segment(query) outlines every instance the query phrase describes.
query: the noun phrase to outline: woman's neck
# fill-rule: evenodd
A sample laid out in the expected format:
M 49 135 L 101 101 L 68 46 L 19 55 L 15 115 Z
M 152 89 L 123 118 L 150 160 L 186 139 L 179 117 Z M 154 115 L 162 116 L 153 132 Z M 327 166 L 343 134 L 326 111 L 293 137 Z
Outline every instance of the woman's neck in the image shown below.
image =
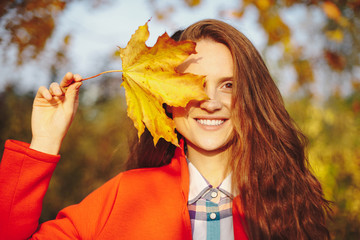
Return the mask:
M 206 179 L 211 185 L 215 187 L 219 186 L 227 175 L 228 174 L 227 170 L 227 166 L 229 157 L 229 148 L 216 150 L 217 151 L 204 151 L 206 150 L 195 148 L 197 147 L 192 145 L 188 143 L 187 148 L 188 149 L 187 154 L 188 159 L 198 170 Z

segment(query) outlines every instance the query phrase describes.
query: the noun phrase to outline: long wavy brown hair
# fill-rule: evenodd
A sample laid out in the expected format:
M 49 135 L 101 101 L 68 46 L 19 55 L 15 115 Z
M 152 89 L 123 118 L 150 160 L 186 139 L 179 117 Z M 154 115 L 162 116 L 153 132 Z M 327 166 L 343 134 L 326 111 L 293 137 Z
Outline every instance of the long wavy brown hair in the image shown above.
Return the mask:
M 248 235 L 249 239 L 331 239 L 325 224 L 329 210 L 329 202 L 324 198 L 321 186 L 309 169 L 309 165 L 305 152 L 307 140 L 290 117 L 284 106 L 283 100 L 260 55 L 250 41 L 240 32 L 226 23 L 216 20 L 203 20 L 188 27 L 180 36 L 180 40 L 189 39 L 195 41 L 203 39 L 210 39 L 226 45 L 232 53 L 234 64 L 234 73 L 232 107 L 232 118 L 234 129 L 231 147 L 232 155 L 228 162 L 228 167 L 233 173 L 233 184 L 238 190 L 241 203 L 244 210 Z M 151 135 L 146 131 L 139 141 L 135 142 L 127 164 L 128 169 L 144 167 L 152 167 L 161 166 L 169 163 L 174 153 L 175 147 L 161 139 L 154 149 Z

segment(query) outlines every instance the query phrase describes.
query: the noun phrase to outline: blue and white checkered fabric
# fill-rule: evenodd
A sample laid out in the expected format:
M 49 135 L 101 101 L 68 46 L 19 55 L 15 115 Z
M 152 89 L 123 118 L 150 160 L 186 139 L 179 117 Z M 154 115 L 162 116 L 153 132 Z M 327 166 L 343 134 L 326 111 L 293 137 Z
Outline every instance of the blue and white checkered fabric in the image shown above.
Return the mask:
M 215 188 L 211 185 L 205 179 L 191 162 L 189 162 L 190 187 L 189 191 L 188 206 L 191 222 L 193 238 L 195 240 L 217 240 L 222 239 L 230 240 L 234 239 L 233 221 L 232 214 L 232 199 L 233 197 L 231 193 L 231 174 L 227 176 L 219 186 Z

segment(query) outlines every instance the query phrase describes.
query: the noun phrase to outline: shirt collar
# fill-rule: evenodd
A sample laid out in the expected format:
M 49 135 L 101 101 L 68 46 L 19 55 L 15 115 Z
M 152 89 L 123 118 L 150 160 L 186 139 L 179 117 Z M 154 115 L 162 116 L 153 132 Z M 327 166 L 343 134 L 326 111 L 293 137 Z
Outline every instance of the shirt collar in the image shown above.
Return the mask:
M 188 203 L 190 203 L 194 202 L 200 198 L 203 194 L 211 188 L 213 187 L 201 174 L 195 166 L 189 161 L 188 162 L 189 175 L 190 181 L 189 190 Z M 233 198 L 231 188 L 232 187 L 231 182 L 231 176 L 232 174 L 230 173 L 217 188 L 218 189 L 225 194 L 231 198 Z

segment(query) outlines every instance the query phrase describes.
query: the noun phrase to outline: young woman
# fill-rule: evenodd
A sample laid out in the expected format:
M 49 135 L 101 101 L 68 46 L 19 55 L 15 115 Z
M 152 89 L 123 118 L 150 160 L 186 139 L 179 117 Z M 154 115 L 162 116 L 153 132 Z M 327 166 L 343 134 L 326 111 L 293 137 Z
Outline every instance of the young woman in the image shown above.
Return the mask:
M 38 226 L 42 200 L 54 169 L 59 159 L 58 153 L 63 139 L 76 112 L 81 77 L 68 72 L 60 84 L 54 83 L 47 89 L 41 86 L 35 98 L 32 119 L 33 138 L 30 144 L 14 141 L 7 141 L 0 171 L 1 198 L 0 235 L 9 239 L 134 239 L 330 239 L 325 223 L 329 203 L 324 199 L 320 184 L 308 169 L 306 156 L 304 152 L 306 140 L 302 133 L 298 130 L 285 109 L 280 94 L 259 54 L 246 37 L 228 24 L 215 20 L 206 20 L 195 23 L 185 30 L 179 38 L 195 40 L 197 54 L 192 55 L 178 67 L 179 71 L 206 75 L 204 87 L 209 99 L 201 102 L 191 101 L 186 108 L 167 108 L 168 114 L 172 115 L 176 125 L 181 147 L 177 148 L 161 140 L 154 149 L 151 136 L 147 131 L 134 147 L 128 161 L 129 171 L 121 173 L 85 198 L 81 203 L 66 208 L 60 211 L 56 219 Z

